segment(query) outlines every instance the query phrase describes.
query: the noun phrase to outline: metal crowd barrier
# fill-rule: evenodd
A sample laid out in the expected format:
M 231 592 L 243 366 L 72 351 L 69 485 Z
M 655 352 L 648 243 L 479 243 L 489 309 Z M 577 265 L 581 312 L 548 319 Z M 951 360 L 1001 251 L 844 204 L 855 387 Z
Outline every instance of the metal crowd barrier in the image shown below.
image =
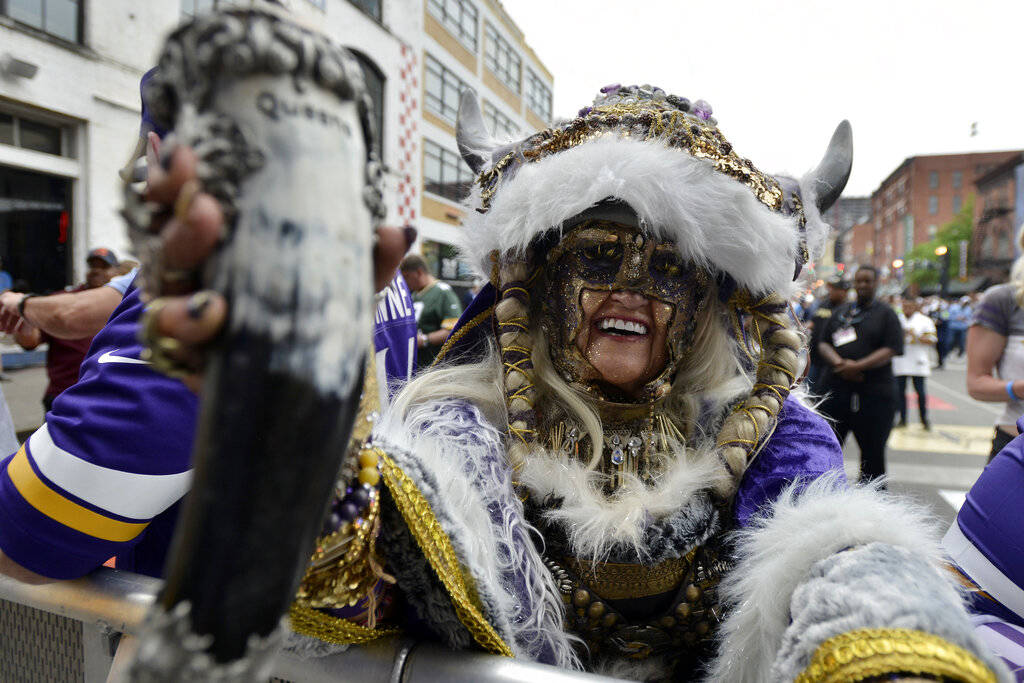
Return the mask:
M 80 579 L 37 586 L 26 585 L 0 574 L 0 677 L 4 682 L 31 683 L 101 683 L 129 663 L 136 641 L 120 634 L 136 634 L 162 582 L 145 576 L 104 568 Z M 334 683 L 345 681 L 400 683 L 423 683 L 441 681 L 452 683 L 510 683 L 517 680 L 535 683 L 596 683 L 615 680 L 590 674 L 566 671 L 550 666 L 479 653 L 449 651 L 432 643 L 418 643 L 410 639 L 392 638 L 323 658 L 304 659 L 282 652 L 275 661 L 272 673 L 276 680 L 297 683 Z

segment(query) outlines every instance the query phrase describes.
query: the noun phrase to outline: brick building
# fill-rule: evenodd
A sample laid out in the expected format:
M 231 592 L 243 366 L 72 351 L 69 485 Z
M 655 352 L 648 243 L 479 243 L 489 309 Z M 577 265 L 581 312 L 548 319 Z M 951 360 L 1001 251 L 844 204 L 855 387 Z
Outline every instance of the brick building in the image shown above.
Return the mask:
M 1007 160 L 976 179 L 977 196 L 971 250 L 972 261 L 974 265 L 973 274 L 987 278 L 992 283 L 1006 280 L 1015 255 L 1020 252 L 1015 242 L 1015 235 L 1023 217 L 1018 214 L 1018 192 L 1022 189 L 1017 179 L 1024 167 L 1024 154 L 1015 154 Z
M 844 258 L 847 269 L 855 269 L 855 265 L 873 263 L 873 253 L 872 249 L 874 237 L 874 222 L 869 219 L 852 227 L 845 237 L 844 244 Z
M 831 249 L 827 249 L 826 253 L 831 255 L 831 262 L 823 258 L 820 265 L 826 266 L 844 263 L 849 259 L 851 252 L 849 248 L 852 236 L 851 231 L 854 226 L 868 219 L 871 213 L 871 197 L 849 197 L 843 196 L 823 214 L 823 218 L 832 228 L 835 236 L 834 245 Z
M 870 238 L 863 246 L 863 256 L 877 267 L 887 269 L 892 260 L 900 258 L 915 245 L 930 240 L 944 224 L 950 221 L 970 195 L 975 192 L 975 182 L 990 171 L 1020 155 L 1019 151 L 916 156 L 907 158 L 881 184 L 871 197 L 872 228 Z

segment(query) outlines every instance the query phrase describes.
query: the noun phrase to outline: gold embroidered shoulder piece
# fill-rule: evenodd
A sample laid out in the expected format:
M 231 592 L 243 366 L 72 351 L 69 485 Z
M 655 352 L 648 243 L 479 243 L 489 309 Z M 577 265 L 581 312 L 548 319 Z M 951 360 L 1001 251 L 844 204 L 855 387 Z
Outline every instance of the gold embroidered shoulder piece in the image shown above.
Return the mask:
M 430 565 L 441 581 L 450 597 L 458 618 L 471 634 L 476 642 L 487 652 L 512 657 L 513 653 L 510 648 L 487 620 L 478 598 L 472 588 L 472 580 L 465 575 L 449 538 L 442 528 L 426 499 L 418 489 L 413 481 L 387 454 L 381 452 L 381 467 L 382 479 L 390 492 L 397 508 Z

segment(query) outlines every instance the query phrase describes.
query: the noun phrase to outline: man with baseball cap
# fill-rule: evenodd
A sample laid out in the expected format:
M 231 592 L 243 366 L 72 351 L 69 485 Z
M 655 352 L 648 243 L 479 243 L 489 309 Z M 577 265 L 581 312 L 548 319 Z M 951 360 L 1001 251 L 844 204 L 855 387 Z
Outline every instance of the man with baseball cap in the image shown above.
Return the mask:
M 808 392 L 817 393 L 817 384 L 826 365 L 821 357 L 817 347 L 823 330 L 834 309 L 846 301 L 851 284 L 840 275 L 836 275 L 827 282 L 828 291 L 825 299 L 819 305 L 808 322 L 811 337 L 808 349 L 808 356 L 809 368 L 805 382 Z
M 112 250 L 104 247 L 97 247 L 90 251 L 86 257 L 87 269 L 85 283 L 60 294 L 47 297 L 38 297 L 33 294 L 14 294 L 19 297 L 16 307 L 19 320 L 12 326 L 15 339 L 25 350 L 31 350 L 43 343 L 48 343 L 46 367 L 49 381 L 42 400 L 45 409 L 48 413 L 55 397 L 78 380 L 79 369 L 92 341 L 93 334 L 70 338 L 65 334 L 61 324 L 50 325 L 51 319 L 72 318 L 81 292 L 99 288 L 108 283 L 117 273 L 118 259 Z M 53 311 L 60 309 L 60 315 L 53 315 Z M 56 300 L 56 306 L 49 305 L 55 302 L 46 300 Z M 51 308 L 50 315 L 44 313 Z

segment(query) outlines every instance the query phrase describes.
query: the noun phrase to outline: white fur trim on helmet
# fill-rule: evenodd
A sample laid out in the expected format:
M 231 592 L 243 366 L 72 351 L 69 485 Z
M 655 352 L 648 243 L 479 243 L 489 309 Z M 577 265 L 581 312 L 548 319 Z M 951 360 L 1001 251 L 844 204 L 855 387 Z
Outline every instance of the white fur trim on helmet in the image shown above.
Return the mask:
M 707 269 L 728 273 L 739 285 L 753 292 L 783 291 L 791 283 L 799 246 L 798 218 L 784 216 L 761 204 L 747 186 L 715 170 L 710 163 L 693 157 L 658 140 L 644 141 L 606 136 L 519 167 L 513 177 L 503 180 L 486 214 L 470 211 L 464 223 L 463 253 L 483 273 L 490 273 L 490 252 L 522 254 L 533 239 L 606 198 L 624 201 L 635 210 L 647 232 L 676 242 L 683 257 Z M 469 201 L 473 210 L 482 206 L 479 186 L 475 186 Z

